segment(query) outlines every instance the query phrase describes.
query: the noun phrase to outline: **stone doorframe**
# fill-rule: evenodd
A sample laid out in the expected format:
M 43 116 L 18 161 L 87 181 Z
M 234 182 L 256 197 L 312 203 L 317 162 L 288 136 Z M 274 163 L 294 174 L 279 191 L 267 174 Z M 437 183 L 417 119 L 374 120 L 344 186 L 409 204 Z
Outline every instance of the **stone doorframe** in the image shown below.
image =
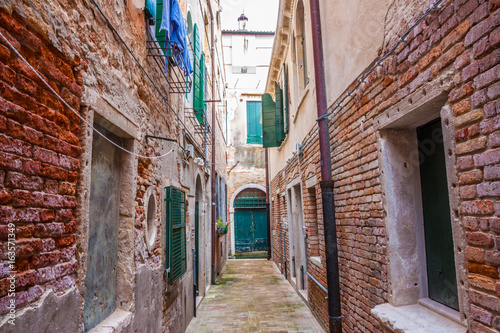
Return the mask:
M 135 156 L 125 153 L 121 153 L 121 172 L 120 187 L 119 236 L 117 258 L 118 263 L 116 285 L 116 310 L 108 316 L 105 324 L 101 321 L 94 329 L 102 327 L 111 321 L 114 328 L 131 324 L 135 304 L 134 293 L 134 277 L 136 273 L 133 263 L 134 250 L 134 234 L 128 231 L 133 230 L 135 218 L 135 204 L 138 160 Z M 83 153 L 81 158 L 83 167 L 79 190 L 82 194 L 79 199 L 81 226 L 77 233 L 77 248 L 82 248 L 82 258 L 79 262 L 78 273 L 79 279 L 77 283 L 79 290 L 85 290 L 85 282 L 87 271 L 87 259 L 88 243 L 90 191 L 92 160 L 92 148 L 93 136 L 100 135 L 87 129 L 87 134 L 82 141 Z M 99 97 L 87 110 L 87 122 L 91 124 L 98 124 L 124 140 L 124 148 L 130 151 L 136 151 L 139 134 L 139 130 L 136 124 L 109 101 Z M 83 298 L 79 316 L 79 326 L 83 329 Z
M 256 184 L 248 184 L 242 186 L 235 191 L 232 196 L 230 200 L 229 213 L 229 221 L 232 221 L 232 227 L 230 227 L 231 237 L 231 255 L 235 255 L 235 243 L 234 222 L 235 224 L 234 217 L 235 210 L 234 206 L 234 202 L 237 196 L 244 190 L 253 188 L 258 189 L 266 193 L 266 189 L 264 186 Z

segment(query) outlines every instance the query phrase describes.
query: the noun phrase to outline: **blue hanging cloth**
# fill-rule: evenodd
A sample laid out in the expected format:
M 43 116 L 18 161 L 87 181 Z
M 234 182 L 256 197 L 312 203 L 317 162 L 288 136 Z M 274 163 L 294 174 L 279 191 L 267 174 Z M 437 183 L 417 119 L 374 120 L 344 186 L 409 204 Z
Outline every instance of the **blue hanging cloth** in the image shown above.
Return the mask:
M 173 55 L 176 59 L 177 63 L 186 76 L 189 76 L 193 71 L 191 60 L 189 56 L 187 41 L 187 28 L 178 0 L 164 0 L 162 22 L 159 30 L 165 30 L 167 35 L 167 40 L 169 40 L 172 48 Z M 165 68 L 166 73 L 168 70 L 168 61 L 166 61 Z
M 159 31 L 161 32 L 161 31 L 165 30 L 166 34 L 166 40 L 170 40 L 171 26 L 170 16 L 171 10 L 171 4 L 172 0 L 163 0 L 162 20 L 161 22 Z
M 192 65 L 190 59 L 188 50 L 187 35 L 187 28 L 178 0 L 171 0 L 171 14 L 170 18 L 171 24 L 171 41 L 177 43 L 178 50 L 176 50 L 175 55 L 177 62 L 180 67 L 185 73 L 186 76 L 190 75 L 193 71 Z

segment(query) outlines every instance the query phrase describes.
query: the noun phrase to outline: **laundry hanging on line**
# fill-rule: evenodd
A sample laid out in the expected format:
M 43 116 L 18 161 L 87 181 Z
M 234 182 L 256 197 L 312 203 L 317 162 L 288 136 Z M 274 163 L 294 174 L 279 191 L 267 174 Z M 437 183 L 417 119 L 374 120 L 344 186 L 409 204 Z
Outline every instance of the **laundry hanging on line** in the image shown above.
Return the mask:
M 186 76 L 189 76 L 193 71 L 191 60 L 189 54 L 187 39 L 187 28 L 178 0 L 164 0 L 163 6 L 162 21 L 160 27 L 160 31 L 165 30 L 166 34 L 166 38 L 169 42 L 172 50 L 172 56 L 175 57 L 177 63 L 181 70 L 183 70 Z M 168 61 L 166 61 L 165 68 L 165 72 L 168 72 Z

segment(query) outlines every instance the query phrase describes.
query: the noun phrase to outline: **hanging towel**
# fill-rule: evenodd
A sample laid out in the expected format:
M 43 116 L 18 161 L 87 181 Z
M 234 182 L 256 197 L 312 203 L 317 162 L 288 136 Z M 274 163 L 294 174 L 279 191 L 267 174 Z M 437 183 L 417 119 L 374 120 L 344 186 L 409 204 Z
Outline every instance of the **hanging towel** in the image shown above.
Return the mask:
M 162 20 L 161 22 L 159 31 L 161 32 L 161 31 L 165 30 L 166 34 L 166 40 L 170 40 L 171 26 L 171 18 L 170 20 L 171 12 L 171 4 L 172 0 L 163 0 Z
M 185 71 L 185 76 L 189 76 L 193 71 L 192 63 L 191 61 L 188 47 L 187 46 L 184 50 L 183 56 L 184 62 L 183 67 L 185 68 L 181 68 Z
M 189 56 L 187 40 L 187 28 L 185 20 L 182 14 L 178 0 L 171 0 L 171 13 L 170 17 L 171 25 L 171 36 L 170 40 L 176 43 L 178 49 L 174 53 L 178 64 L 185 73 L 186 76 L 190 75 L 193 71 L 192 64 Z
M 187 28 L 178 0 L 163 0 L 162 21 L 160 27 L 160 31 L 165 30 L 166 32 L 166 39 L 170 45 L 169 45 L 172 49 L 172 56 L 175 57 L 177 64 L 184 72 L 187 77 L 193 72 L 192 62 L 189 56 L 187 40 Z M 168 73 L 168 59 L 165 63 L 165 73 Z

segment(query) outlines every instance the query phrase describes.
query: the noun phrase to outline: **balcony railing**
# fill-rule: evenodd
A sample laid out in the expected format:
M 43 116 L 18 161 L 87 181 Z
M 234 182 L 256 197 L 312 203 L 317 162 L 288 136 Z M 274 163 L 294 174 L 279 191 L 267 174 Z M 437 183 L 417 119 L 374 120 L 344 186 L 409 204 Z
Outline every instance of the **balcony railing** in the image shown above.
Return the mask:
M 186 68 L 186 63 L 181 52 L 177 52 L 179 49 L 177 42 L 165 40 L 158 40 L 152 37 L 150 33 L 148 33 L 148 39 L 146 43 L 147 56 L 153 58 L 155 62 L 158 66 L 168 84 L 170 93 L 190 93 L 192 85 L 192 80 L 191 76 L 186 76 L 183 69 Z M 165 65 L 168 61 L 168 69 L 166 74 L 165 72 Z

